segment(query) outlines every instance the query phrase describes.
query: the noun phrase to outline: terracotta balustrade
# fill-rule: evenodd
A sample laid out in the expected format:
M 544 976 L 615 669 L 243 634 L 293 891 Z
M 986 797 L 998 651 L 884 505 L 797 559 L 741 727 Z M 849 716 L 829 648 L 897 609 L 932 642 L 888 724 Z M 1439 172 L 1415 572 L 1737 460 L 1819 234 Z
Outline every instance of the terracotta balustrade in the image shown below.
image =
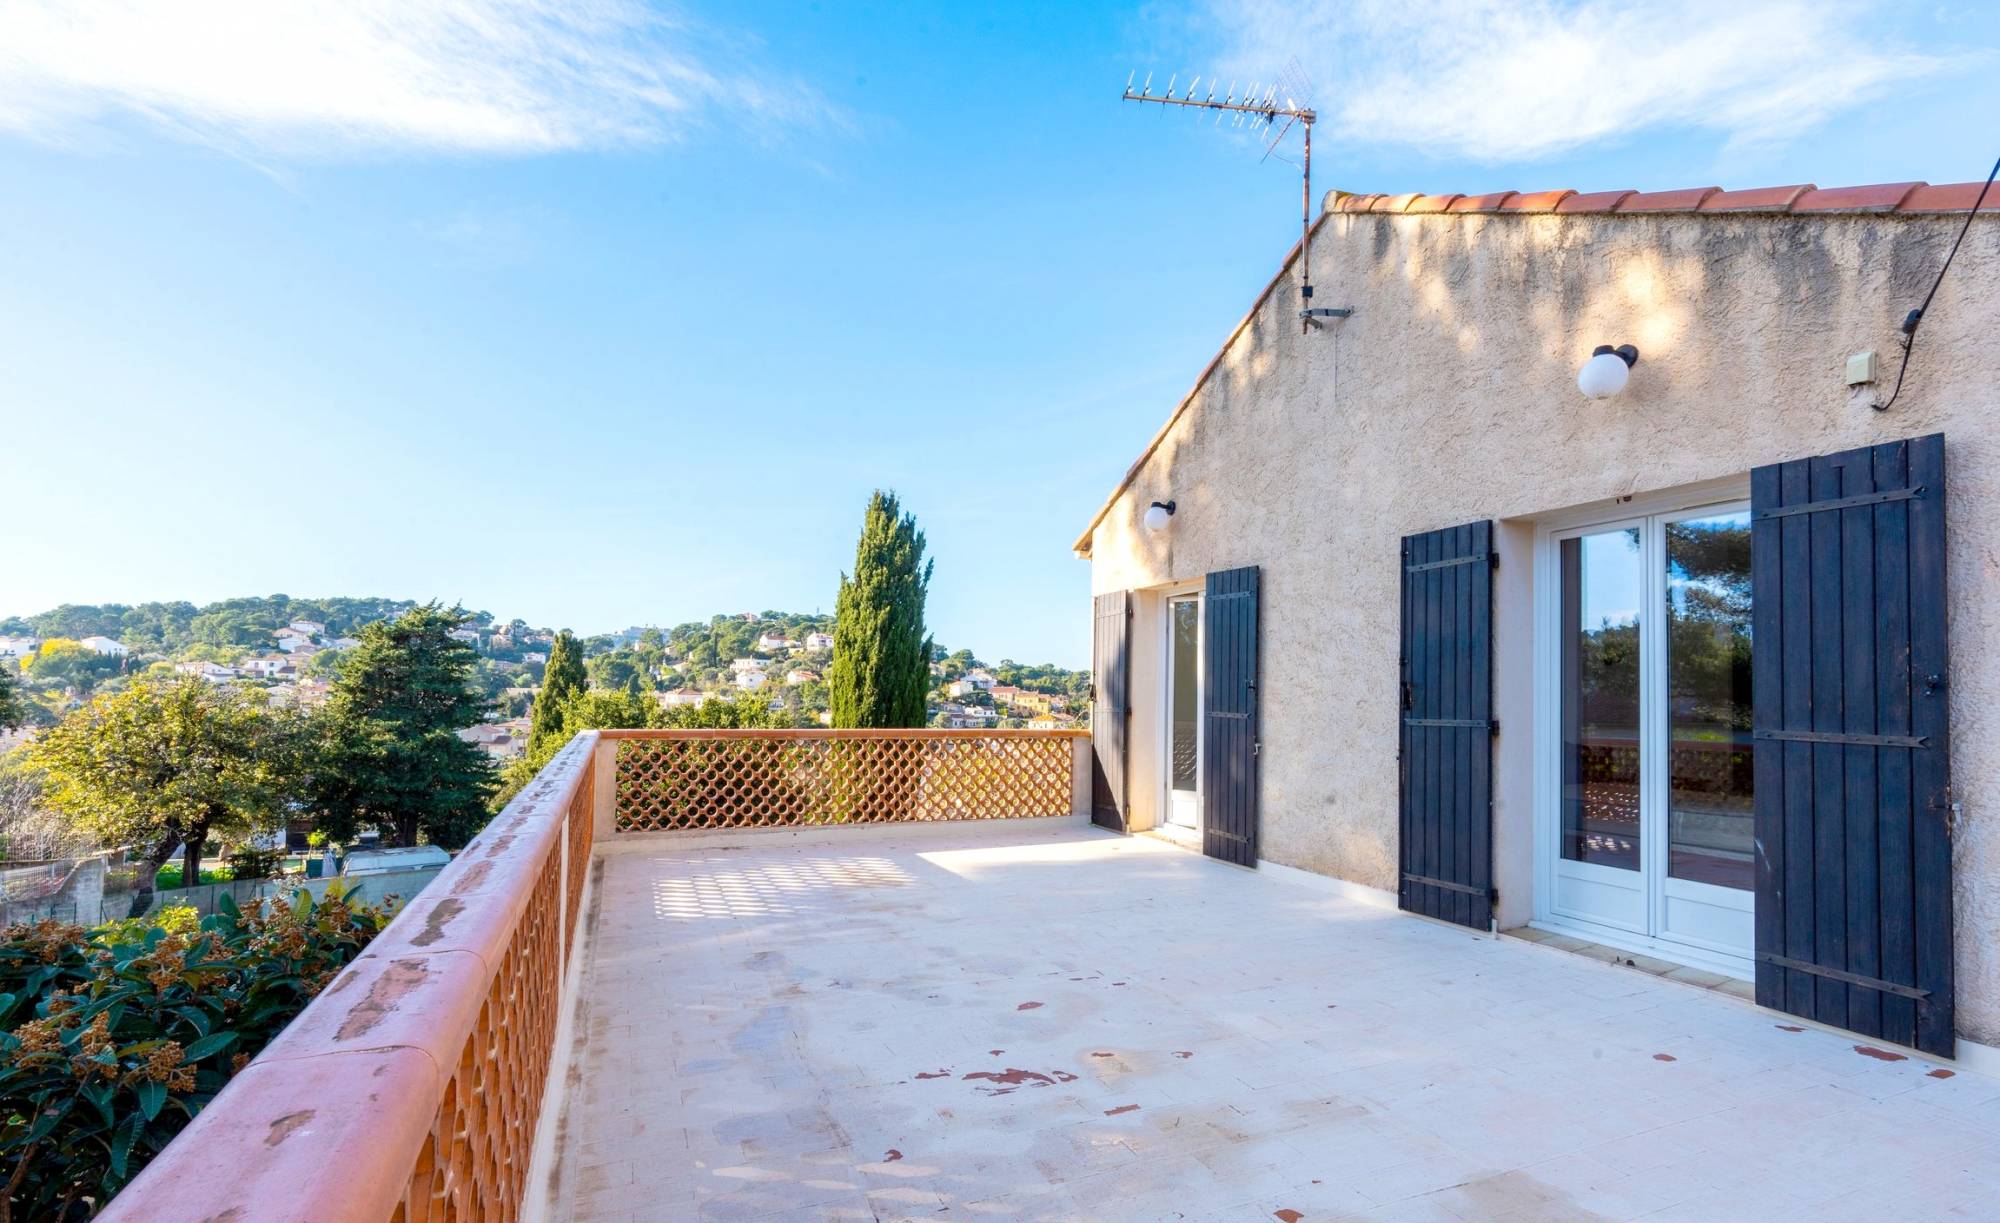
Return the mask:
M 1077 745 L 1088 743 L 1085 732 L 1014 730 L 712 730 L 706 731 L 602 731 L 616 751 L 616 833 L 1063 816 L 1076 810 Z
M 595 830 L 594 733 L 579 735 L 394 920 L 98 1217 L 115 1223 L 308 1221 L 322 1223 L 439 1220 L 512 1220 L 521 1214 L 543 1108 Z

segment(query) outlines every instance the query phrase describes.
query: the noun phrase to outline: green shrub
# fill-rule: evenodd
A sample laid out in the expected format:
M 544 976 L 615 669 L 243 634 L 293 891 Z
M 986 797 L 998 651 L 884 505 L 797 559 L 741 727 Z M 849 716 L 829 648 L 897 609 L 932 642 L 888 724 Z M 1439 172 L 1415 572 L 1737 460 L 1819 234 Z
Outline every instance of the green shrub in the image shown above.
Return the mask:
M 155 890 L 179 889 L 183 887 L 183 866 L 177 862 L 162 867 L 155 876 Z M 228 864 L 218 868 L 204 868 L 199 872 L 198 883 L 204 885 L 229 881 L 234 877 Z
M 104 946 L 143 942 L 150 931 L 156 928 L 190 938 L 201 930 L 200 912 L 191 905 L 168 905 L 149 914 L 106 922 L 92 929 L 89 936 Z
M 0 929 L 0 1178 L 6 1178 L 13 1219 L 89 1217 L 135 1174 L 389 922 L 391 908 L 368 906 L 335 892 L 317 903 L 302 890 L 244 913 L 225 896 L 218 912 L 191 929 L 181 914 L 136 933 L 123 921 L 93 931 L 50 920 Z
M 227 857 L 229 877 L 235 880 L 252 880 L 273 878 L 279 874 L 285 857 L 283 849 L 272 849 L 243 845 L 232 849 Z

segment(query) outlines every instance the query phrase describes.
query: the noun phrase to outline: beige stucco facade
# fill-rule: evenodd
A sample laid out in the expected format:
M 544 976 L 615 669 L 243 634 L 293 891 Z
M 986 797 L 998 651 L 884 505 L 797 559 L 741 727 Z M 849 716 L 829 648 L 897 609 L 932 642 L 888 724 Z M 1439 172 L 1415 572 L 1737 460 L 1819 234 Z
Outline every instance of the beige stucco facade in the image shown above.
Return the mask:
M 1925 320 L 1902 399 L 1887 413 L 1870 409 L 1896 374 L 1898 324 L 1927 289 L 1963 217 L 1901 214 L 1407 215 L 1331 212 L 1316 227 L 1312 252 L 1317 306 L 1353 306 L 1354 317 L 1301 335 L 1293 267 L 1280 276 L 1083 540 L 1095 592 L 1134 590 L 1130 810 L 1136 829 L 1161 817 L 1163 592 L 1218 569 L 1262 567 L 1261 857 L 1382 890 L 1397 886 L 1399 538 L 1416 532 L 1492 518 L 1500 556 L 1494 598 L 1495 854 L 1501 927 L 1529 920 L 1534 882 L 1534 551 L 1537 523 L 1559 512 L 1706 482 L 1742 481 L 1753 466 L 1935 432 L 1948 439 L 1952 777 L 1963 811 L 1954 849 L 1958 1031 L 1966 1039 L 2000 1045 L 2000 493 L 2000 217 L 1979 217 Z M 1623 395 L 1587 402 L 1574 379 L 1595 345 L 1631 343 L 1643 354 Z M 1878 351 L 1883 381 L 1849 389 L 1842 376 L 1849 355 Z M 1153 500 L 1177 502 L 1171 529 L 1152 535 L 1139 520 Z

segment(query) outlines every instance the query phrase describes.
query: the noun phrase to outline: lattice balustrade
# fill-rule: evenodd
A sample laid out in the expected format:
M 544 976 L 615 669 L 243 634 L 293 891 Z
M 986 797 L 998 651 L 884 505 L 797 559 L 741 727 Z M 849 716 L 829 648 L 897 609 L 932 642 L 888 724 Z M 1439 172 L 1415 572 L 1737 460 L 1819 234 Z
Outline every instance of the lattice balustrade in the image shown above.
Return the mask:
M 615 828 L 621 832 L 1063 816 L 1072 813 L 1073 736 L 1065 734 L 945 731 L 708 731 L 634 733 L 617 738 Z
M 395 1223 L 508 1223 L 522 1216 L 539 1129 L 555 1122 L 542 1114 L 594 836 L 593 776 L 599 736 L 589 731 L 570 743 L 308 1008 L 273 1046 L 250 1064 L 99 1216 L 106 1223 L 140 1223 L 161 1218 L 307 1221 L 385 1219 Z
M 447 1083 L 432 1130 L 418 1155 L 405 1199 L 394 1223 L 421 1223 L 477 1220 L 504 1223 L 520 1215 L 556 1025 L 562 979 L 557 940 L 565 921 L 560 912 L 561 854 L 548 854 L 453 1074 Z

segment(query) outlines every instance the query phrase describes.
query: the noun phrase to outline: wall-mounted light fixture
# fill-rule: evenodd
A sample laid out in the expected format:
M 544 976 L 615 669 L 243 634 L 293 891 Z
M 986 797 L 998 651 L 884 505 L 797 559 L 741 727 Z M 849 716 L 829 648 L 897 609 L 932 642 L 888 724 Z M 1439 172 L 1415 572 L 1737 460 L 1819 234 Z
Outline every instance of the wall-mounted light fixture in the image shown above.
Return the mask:
M 1165 502 L 1153 501 L 1144 515 L 1143 521 L 1148 530 L 1156 533 L 1166 530 L 1176 509 L 1176 501 L 1169 500 Z
M 1579 389 L 1588 399 L 1601 400 L 1618 395 L 1626 386 L 1631 368 L 1639 360 L 1639 352 L 1633 345 L 1599 345 L 1580 369 L 1577 379 Z

